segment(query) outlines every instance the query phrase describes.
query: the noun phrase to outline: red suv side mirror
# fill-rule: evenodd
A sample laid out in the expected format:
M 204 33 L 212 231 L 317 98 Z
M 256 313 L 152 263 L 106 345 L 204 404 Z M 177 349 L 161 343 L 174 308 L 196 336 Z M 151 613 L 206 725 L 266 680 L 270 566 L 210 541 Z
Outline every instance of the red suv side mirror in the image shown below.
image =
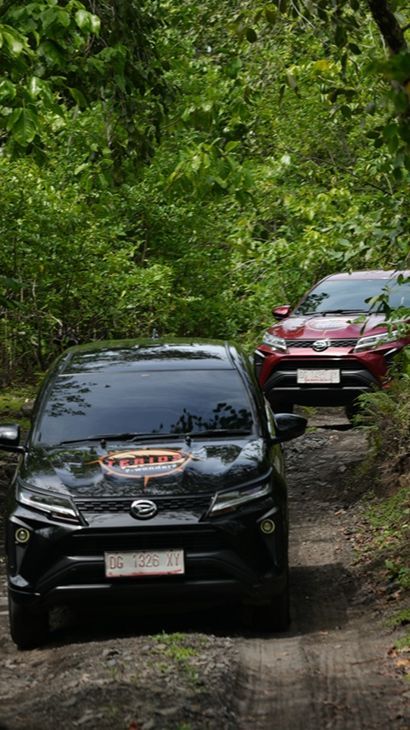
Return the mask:
M 285 318 L 290 315 L 291 310 L 291 306 L 289 305 L 281 305 L 283 306 L 276 307 L 272 309 L 272 313 L 275 319 L 280 320 Z

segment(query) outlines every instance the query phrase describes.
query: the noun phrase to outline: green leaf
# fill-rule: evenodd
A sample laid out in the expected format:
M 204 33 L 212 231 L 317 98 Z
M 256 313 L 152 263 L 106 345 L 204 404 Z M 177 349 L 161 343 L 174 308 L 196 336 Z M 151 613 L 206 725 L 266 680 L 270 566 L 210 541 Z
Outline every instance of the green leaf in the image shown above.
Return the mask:
M 87 100 L 82 92 L 78 89 L 73 87 L 69 87 L 69 91 L 72 97 L 76 103 L 80 108 L 84 108 L 88 106 L 88 104 Z
M 101 23 L 100 18 L 96 15 L 89 12 L 84 9 L 79 9 L 75 14 L 75 21 L 77 25 L 81 30 L 92 33 L 98 34 L 100 30 Z
M 14 33 L 12 29 L 4 30 L 3 28 L 2 35 L 3 33 L 3 38 L 7 45 L 11 54 L 17 58 L 22 52 L 24 48 L 24 45 L 18 33 Z
M 75 14 L 75 21 L 78 27 L 82 30 L 86 29 L 87 31 L 90 27 L 90 13 L 83 9 L 79 9 Z
M 296 80 L 292 73 L 288 72 L 286 74 L 286 80 L 290 88 L 297 93 L 298 93 L 298 85 Z
M 96 15 L 91 13 L 90 18 L 90 29 L 92 33 L 97 34 L 98 34 L 100 30 L 101 24 L 100 18 Z
M 277 9 L 273 4 L 271 5 L 267 5 L 264 10 L 266 19 L 267 21 L 270 25 L 274 25 L 276 23 L 277 17 Z
M 245 35 L 248 42 L 253 43 L 257 41 L 258 37 L 254 29 L 250 27 L 246 27 L 245 31 Z
M 69 13 L 62 8 L 54 7 L 50 7 L 42 14 L 41 18 L 44 30 L 46 30 L 54 24 L 66 28 L 68 28 L 70 24 L 70 17 Z
M 25 147 L 32 142 L 38 131 L 38 118 L 36 113 L 31 109 L 22 108 L 14 111 L 18 112 L 13 120 L 13 124 L 9 129 L 14 139 L 20 146 Z
M 49 62 L 59 67 L 64 67 L 66 60 L 64 55 L 60 49 L 56 44 L 48 40 L 40 44 L 38 51 L 40 56 L 45 56 Z
M 32 76 L 29 80 L 28 89 L 29 87 L 29 92 L 32 97 L 36 97 L 40 94 L 42 85 L 42 81 L 36 76 Z
M 347 38 L 345 28 L 339 23 L 336 28 L 335 34 L 334 38 L 336 46 L 339 48 L 341 48 L 345 46 Z
M 225 147 L 225 151 L 229 153 L 230 152 L 237 148 L 237 147 L 241 145 L 241 142 L 232 140 L 228 142 Z
M 343 105 L 340 107 L 340 111 L 342 115 L 345 119 L 351 119 L 352 115 L 352 112 L 349 106 L 345 105 Z
M 11 81 L 7 79 L 3 79 L 0 83 L 0 103 L 10 102 L 12 100 L 16 97 L 16 87 Z

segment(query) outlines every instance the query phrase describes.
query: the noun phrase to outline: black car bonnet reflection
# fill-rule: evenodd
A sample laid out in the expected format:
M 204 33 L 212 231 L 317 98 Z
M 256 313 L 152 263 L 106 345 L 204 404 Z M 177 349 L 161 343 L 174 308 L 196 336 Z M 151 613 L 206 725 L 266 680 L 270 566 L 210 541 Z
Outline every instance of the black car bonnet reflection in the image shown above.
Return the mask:
M 172 495 L 211 493 L 269 475 L 270 470 L 267 449 L 263 439 L 251 436 L 232 439 L 228 442 L 217 438 L 202 440 L 197 439 L 189 447 L 185 442 L 169 440 L 160 446 L 136 446 L 131 449 L 129 444 L 114 443 L 105 449 L 100 443 L 79 445 L 75 447 L 46 449 L 39 447 L 33 449 L 19 477 L 35 488 L 57 492 L 68 492 L 77 497 L 104 497 Z

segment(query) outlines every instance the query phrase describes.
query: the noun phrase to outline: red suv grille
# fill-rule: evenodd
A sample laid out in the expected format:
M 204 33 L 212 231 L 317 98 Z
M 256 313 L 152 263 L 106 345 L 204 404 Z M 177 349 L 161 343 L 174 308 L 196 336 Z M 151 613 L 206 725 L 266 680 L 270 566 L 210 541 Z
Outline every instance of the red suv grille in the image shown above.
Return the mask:
M 312 348 L 313 345 L 317 340 L 290 339 L 285 341 L 288 348 L 292 347 L 305 348 Z M 329 340 L 329 347 L 353 347 L 357 344 L 357 339 L 337 339 L 333 340 Z

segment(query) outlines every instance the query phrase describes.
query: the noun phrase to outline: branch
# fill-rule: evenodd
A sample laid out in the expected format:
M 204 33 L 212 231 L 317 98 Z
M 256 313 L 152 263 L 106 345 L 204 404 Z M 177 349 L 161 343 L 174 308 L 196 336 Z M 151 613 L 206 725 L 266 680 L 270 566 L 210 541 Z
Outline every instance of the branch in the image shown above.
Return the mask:
M 374 19 L 387 46 L 392 54 L 397 54 L 407 49 L 407 45 L 404 34 L 404 30 L 398 22 L 396 17 L 388 4 L 387 0 L 367 0 L 370 11 Z
M 336 168 L 337 169 L 345 171 L 347 173 L 363 186 L 371 187 L 386 195 L 393 196 L 395 192 L 385 187 L 376 184 L 366 179 L 362 178 L 353 171 L 347 166 L 341 163 L 333 161 L 329 161 L 325 159 L 316 157 L 311 155 L 302 155 L 303 159 L 310 161 L 319 166 L 323 165 Z

